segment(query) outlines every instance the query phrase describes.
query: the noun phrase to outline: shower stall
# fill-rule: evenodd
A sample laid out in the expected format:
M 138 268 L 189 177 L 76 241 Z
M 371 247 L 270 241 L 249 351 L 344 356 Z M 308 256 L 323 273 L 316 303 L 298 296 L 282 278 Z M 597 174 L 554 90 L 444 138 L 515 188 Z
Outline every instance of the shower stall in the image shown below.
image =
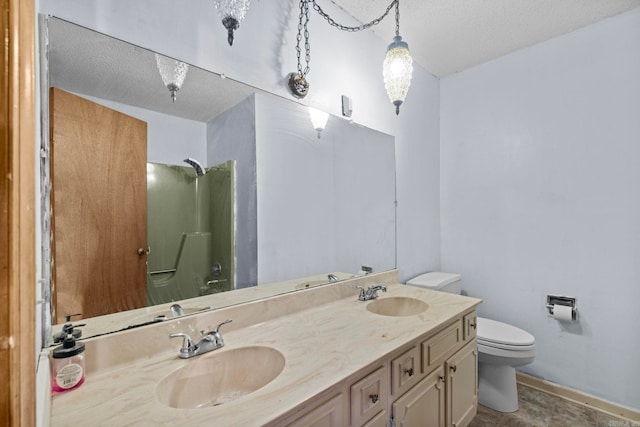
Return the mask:
M 184 161 L 190 166 L 182 166 L 147 163 L 148 230 L 147 305 L 155 305 L 235 289 L 234 234 L 235 223 L 234 200 L 235 161 L 231 161 L 206 169 L 195 159 L 188 158 Z

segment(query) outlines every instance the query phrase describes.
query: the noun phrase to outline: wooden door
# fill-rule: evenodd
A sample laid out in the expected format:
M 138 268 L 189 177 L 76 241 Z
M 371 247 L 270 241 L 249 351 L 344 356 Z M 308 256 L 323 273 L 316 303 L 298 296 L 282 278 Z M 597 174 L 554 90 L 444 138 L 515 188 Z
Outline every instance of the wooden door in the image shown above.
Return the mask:
M 53 291 L 55 323 L 63 323 L 65 313 L 79 313 L 85 318 L 142 307 L 146 305 L 146 256 L 143 249 L 147 247 L 147 188 L 146 183 L 147 123 L 53 87 L 50 94 L 51 155 L 53 254 Z
M 0 0 L 0 27 L 2 42 L 0 49 L 0 377 L 0 426 L 15 427 L 28 427 L 36 425 L 36 383 L 35 379 L 36 329 L 36 247 L 35 242 L 36 216 L 34 210 L 36 203 L 34 166 L 36 162 L 36 131 L 35 95 L 37 87 L 35 77 L 35 6 L 33 0 Z

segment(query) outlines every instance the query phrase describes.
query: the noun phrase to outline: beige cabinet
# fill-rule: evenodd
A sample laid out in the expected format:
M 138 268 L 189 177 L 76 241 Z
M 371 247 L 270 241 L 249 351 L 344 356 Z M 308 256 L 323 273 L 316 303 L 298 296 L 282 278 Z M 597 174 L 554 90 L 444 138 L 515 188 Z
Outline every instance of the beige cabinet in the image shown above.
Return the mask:
M 478 397 L 477 392 L 477 361 L 478 353 L 476 340 L 473 340 L 468 343 L 445 363 L 445 368 L 447 375 L 446 379 L 447 401 L 447 410 L 446 425 L 452 427 L 460 427 L 467 426 L 476 414 Z
M 381 412 L 385 411 L 387 407 L 389 391 L 388 370 L 385 364 L 357 382 L 350 387 L 351 407 L 351 425 L 359 426 L 370 420 L 375 416 L 377 417 Z
M 346 425 L 357 427 L 467 427 L 477 412 L 477 364 L 476 313 L 472 311 L 462 315 L 436 333 L 412 342 L 384 358 L 358 378 L 335 385 L 336 396 L 317 407 L 308 410 L 303 416 L 295 419 L 289 426 L 322 427 Z
M 468 342 L 470 339 L 476 338 L 477 334 L 477 318 L 475 310 L 474 312 L 468 314 L 463 317 L 463 325 L 464 331 L 463 329 L 464 334 L 463 339 Z
M 392 405 L 392 416 L 396 427 L 440 427 L 444 425 L 445 421 L 445 388 L 444 367 L 442 366 L 435 370 L 409 391 L 396 400 Z
M 342 394 L 338 394 L 324 403 L 311 410 L 291 423 L 285 425 L 292 427 L 344 427 L 344 414 L 345 410 L 344 403 L 344 399 Z
M 388 427 L 389 416 L 387 412 L 383 411 L 370 420 L 361 426 L 364 427 Z
M 400 356 L 395 358 L 391 362 L 391 380 L 392 388 L 391 393 L 394 398 L 401 395 L 419 382 L 422 377 L 420 351 L 418 345 L 412 346 Z

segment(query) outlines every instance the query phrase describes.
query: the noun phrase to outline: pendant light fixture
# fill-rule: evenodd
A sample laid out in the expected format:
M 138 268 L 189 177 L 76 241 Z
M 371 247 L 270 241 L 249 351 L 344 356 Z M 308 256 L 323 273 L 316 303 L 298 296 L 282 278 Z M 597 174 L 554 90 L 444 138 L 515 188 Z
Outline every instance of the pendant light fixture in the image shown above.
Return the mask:
M 189 67 L 186 63 L 163 56 L 156 53 L 155 55 L 157 67 L 164 84 L 170 91 L 173 102 L 176 100 L 178 90 L 182 87 Z
M 383 63 L 383 76 L 385 88 L 389 98 L 396 108 L 396 114 L 399 114 L 400 105 L 404 102 L 410 85 L 413 70 L 412 59 L 408 49 L 408 45 L 399 34 L 399 0 L 393 0 L 388 6 L 386 10 L 380 17 L 360 26 L 346 26 L 338 23 L 332 18 L 317 4 L 316 0 L 299 0 L 299 18 L 296 49 L 297 55 L 297 71 L 289 74 L 288 86 L 295 97 L 302 98 L 308 94 L 310 86 L 307 77 L 310 70 L 310 50 L 308 24 L 309 20 L 309 5 L 331 25 L 343 31 L 350 32 L 362 31 L 378 24 L 387 17 L 392 8 L 395 7 L 396 35 L 387 50 L 387 54 Z M 301 45 L 304 39 L 304 58 L 306 65 L 303 69 L 302 62 L 303 55 Z
M 241 22 L 245 17 L 250 5 L 250 0 L 214 0 L 214 4 L 222 21 L 223 26 L 227 29 L 228 33 L 227 39 L 230 46 L 232 46 L 234 39 L 234 31 L 238 29 Z
M 411 82 L 413 69 L 412 60 L 407 43 L 403 41 L 399 33 L 399 3 L 397 0 L 396 5 L 396 35 L 391 43 L 388 47 L 386 56 L 383 65 L 383 77 L 386 91 L 390 100 L 396 107 L 396 114 L 399 115 L 400 106 L 405 100 Z

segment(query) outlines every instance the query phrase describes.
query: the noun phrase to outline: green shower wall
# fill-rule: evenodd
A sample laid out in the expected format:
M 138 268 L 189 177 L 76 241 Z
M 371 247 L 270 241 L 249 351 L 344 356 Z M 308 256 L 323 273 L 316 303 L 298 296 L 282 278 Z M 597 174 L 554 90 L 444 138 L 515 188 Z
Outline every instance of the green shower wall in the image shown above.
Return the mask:
M 149 249 L 147 275 L 147 304 L 152 305 L 180 300 L 233 289 L 234 253 L 234 204 L 233 161 L 208 169 L 205 175 L 197 177 L 192 167 L 147 163 L 148 199 L 148 241 Z M 219 277 L 212 275 L 212 267 L 216 262 L 222 265 L 222 273 Z

